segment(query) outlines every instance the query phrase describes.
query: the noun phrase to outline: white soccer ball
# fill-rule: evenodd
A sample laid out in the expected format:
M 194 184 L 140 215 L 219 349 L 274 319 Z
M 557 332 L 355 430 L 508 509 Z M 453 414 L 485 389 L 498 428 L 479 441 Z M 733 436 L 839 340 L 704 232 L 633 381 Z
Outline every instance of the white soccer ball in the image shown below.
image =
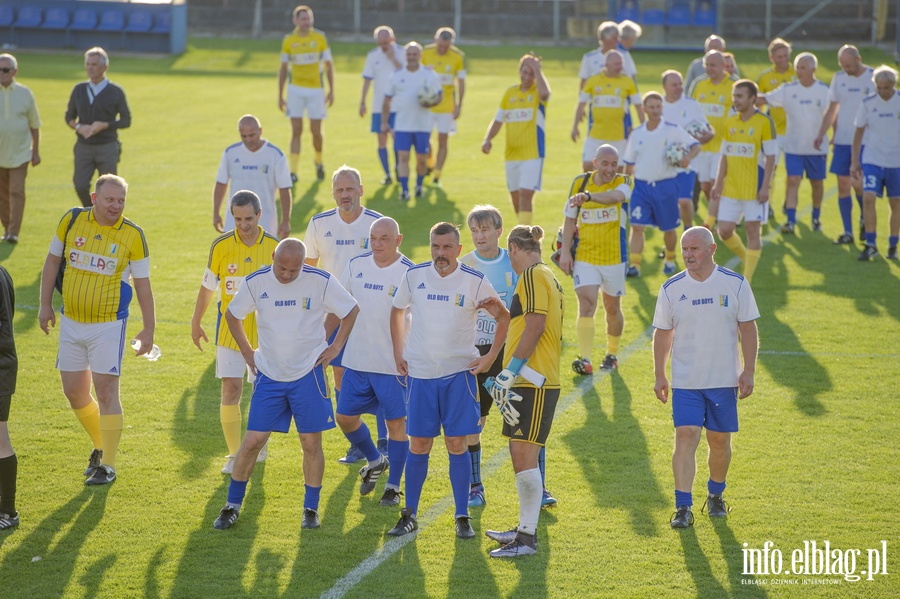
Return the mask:
M 675 142 L 666 147 L 666 158 L 669 164 L 673 166 L 679 166 L 680 162 L 689 154 L 690 148 L 684 144 L 679 142 Z
M 417 95 L 418 103 L 424 107 L 429 107 L 433 106 L 440 96 L 442 89 L 440 85 L 427 81 L 426 80 L 420 88 Z
M 697 138 L 704 133 L 714 134 L 714 130 L 710 123 L 693 120 L 684 129 L 693 137 Z

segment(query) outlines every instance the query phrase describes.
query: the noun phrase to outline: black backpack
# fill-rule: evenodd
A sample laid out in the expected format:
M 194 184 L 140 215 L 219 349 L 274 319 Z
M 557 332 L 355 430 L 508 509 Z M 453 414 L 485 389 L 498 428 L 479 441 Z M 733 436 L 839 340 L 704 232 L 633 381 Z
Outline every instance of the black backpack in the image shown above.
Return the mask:
M 64 251 L 57 274 L 55 284 L 55 289 L 62 295 L 62 291 L 65 269 L 66 271 L 67 262 L 64 248 Z M 79 214 L 80 214 L 90 209 L 89 208 L 79 207 L 75 207 L 70 211 L 71 217 L 66 229 L 66 233 L 63 242 L 65 247 L 65 245 L 68 235 L 76 220 Z

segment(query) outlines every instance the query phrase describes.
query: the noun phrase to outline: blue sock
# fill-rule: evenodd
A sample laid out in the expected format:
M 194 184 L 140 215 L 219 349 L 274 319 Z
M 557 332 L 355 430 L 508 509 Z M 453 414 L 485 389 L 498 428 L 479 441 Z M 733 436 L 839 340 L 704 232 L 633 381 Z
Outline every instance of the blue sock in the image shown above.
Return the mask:
M 675 504 L 676 508 L 682 506 L 693 506 L 692 496 L 692 492 L 686 492 L 675 490 Z
M 246 489 L 249 481 L 239 481 L 232 478 L 230 482 L 227 499 L 227 503 L 239 507 L 242 503 L 246 493 Z
M 409 441 L 397 441 L 388 439 L 388 458 L 390 465 L 389 474 L 387 484 L 396 487 L 398 490 L 400 482 L 407 460 L 409 445 Z
M 305 489 L 304 502 L 304 509 L 318 510 L 320 494 L 322 487 L 313 487 L 308 485 L 304 485 Z
M 721 496 L 724 491 L 726 487 L 726 481 L 716 482 L 711 479 L 708 479 L 708 491 L 710 495 L 714 495 Z
M 874 232 L 871 233 L 867 232 L 865 234 L 865 244 L 874 247 L 876 246 L 876 233 Z
M 388 154 L 386 148 L 378 148 L 378 156 L 386 176 L 390 176 L 390 171 L 388 161 Z
M 786 208 L 787 221 L 792 224 L 796 224 L 796 208 Z
M 456 516 L 468 516 L 468 499 L 470 475 L 470 461 L 468 453 L 460 454 L 449 454 L 449 476 L 456 507 Z
M 404 191 L 408 192 L 408 186 L 409 179 L 408 175 L 407 177 L 400 176 L 399 175 L 398 180 L 401 186 L 402 191 Z
M 381 455 L 371 438 L 370 432 L 365 422 L 361 421 L 358 429 L 350 433 L 345 433 L 346 438 L 365 455 L 366 459 L 370 462 L 380 461 Z
M 428 471 L 429 454 L 416 454 L 410 452 L 407 457 L 406 470 L 406 480 L 405 484 L 406 490 L 406 507 L 413 514 L 417 514 L 420 497 Z
M 821 208 L 815 208 L 815 206 L 812 210 L 812 217 L 813 221 L 817 221 L 820 220 L 821 212 Z
M 468 446 L 468 450 L 471 464 L 471 469 L 470 486 L 473 487 L 482 485 L 481 475 L 480 471 L 481 467 L 481 443 L 476 443 L 478 444 Z
M 416 180 L 416 186 L 418 187 L 422 187 L 424 180 L 424 175 L 417 175 Z
M 862 221 L 863 201 L 863 195 L 858 193 L 854 190 L 854 194 L 858 205 L 860 210 L 860 218 Z
M 378 437 L 379 440 L 388 438 L 388 433 L 386 424 L 384 416 L 384 412 L 383 408 L 379 407 L 375 414 L 376 418 L 376 422 Z
M 546 489 L 546 449 L 544 445 L 540 450 L 538 458 L 538 466 L 540 471 L 542 483 L 542 487 Z
M 889 236 L 889 247 L 894 248 L 892 247 L 897 247 L 898 243 L 899 240 L 900 242 L 900 237 L 896 236 Z
M 852 234 L 853 230 L 852 223 L 852 198 L 848 195 L 847 197 L 838 198 L 838 204 L 841 217 L 844 228 L 844 232 L 847 234 Z

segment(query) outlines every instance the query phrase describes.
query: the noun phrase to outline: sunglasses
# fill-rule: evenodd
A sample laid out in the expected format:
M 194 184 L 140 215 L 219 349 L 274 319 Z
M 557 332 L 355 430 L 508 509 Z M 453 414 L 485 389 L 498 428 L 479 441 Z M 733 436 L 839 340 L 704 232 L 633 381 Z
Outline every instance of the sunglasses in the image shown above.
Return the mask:
M 0 72 L 1 72 L 5 74 L 14 71 L 14 69 L 6 67 L 2 67 L 4 68 L 0 68 Z

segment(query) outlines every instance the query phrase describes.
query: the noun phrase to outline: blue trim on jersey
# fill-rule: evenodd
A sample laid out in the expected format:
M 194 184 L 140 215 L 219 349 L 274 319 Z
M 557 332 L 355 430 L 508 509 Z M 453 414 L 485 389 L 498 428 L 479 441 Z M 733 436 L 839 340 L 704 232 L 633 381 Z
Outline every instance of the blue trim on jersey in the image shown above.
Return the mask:
M 416 264 L 414 265 L 409 268 L 410 271 L 426 267 L 429 267 L 433 265 L 433 261 L 429 261 L 427 262 Z
M 481 272 L 461 262 L 458 263 L 461 268 L 461 270 L 468 273 L 476 276 L 480 279 L 484 279 L 484 274 Z
M 669 279 L 663 284 L 663 289 L 667 289 L 671 285 L 687 276 L 687 271 L 683 271 L 673 276 Z
M 249 281 L 251 279 L 255 277 L 266 273 L 267 272 L 271 271 L 272 267 L 273 266 L 269 265 L 261 268 L 251 273 L 245 277 L 245 281 Z
M 746 278 L 740 274 L 733 271 L 722 266 L 717 266 L 717 270 L 723 274 L 737 278 L 743 282 Z
M 379 218 L 383 217 L 383 215 L 373 210 L 367 209 L 369 208 L 364 208 L 364 213 L 370 216 L 373 216 Z
M 265 147 L 273 149 L 279 155 L 277 156 L 283 157 L 284 153 L 270 142 L 266 141 Z
M 226 152 L 243 145 L 243 142 L 238 142 L 231 145 L 226 148 Z
M 331 275 L 327 271 L 311 266 L 305 263 L 302 267 L 301 272 L 304 272 L 312 274 L 316 274 L 321 276 L 327 280 L 331 278 Z
M 121 320 L 128 317 L 128 307 L 133 295 L 132 287 L 127 283 L 121 280 L 120 285 L 120 299 L 118 308 L 116 314 L 116 319 Z
M 415 264 L 409 259 L 405 256 L 401 256 L 401 262 L 405 265 L 406 265 L 408 269 L 413 267 Z
M 537 136 L 536 134 L 539 158 L 545 158 L 545 135 L 543 127 L 537 127 Z M 546 105 L 539 100 L 538 109 L 541 114 L 544 118 L 546 127 Z
M 337 208 L 335 208 L 330 210 L 322 212 L 314 216 L 313 216 L 312 220 L 315 221 L 315 220 L 329 216 L 335 215 L 337 212 Z

